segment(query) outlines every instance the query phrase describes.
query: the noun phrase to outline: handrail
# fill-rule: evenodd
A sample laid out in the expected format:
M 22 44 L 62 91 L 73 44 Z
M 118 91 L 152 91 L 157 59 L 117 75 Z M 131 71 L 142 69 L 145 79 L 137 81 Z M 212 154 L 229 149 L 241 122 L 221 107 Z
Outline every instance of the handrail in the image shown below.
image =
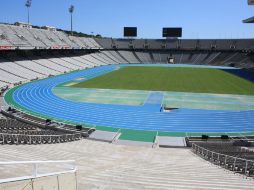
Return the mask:
M 197 145 L 193 143 L 192 144 L 192 148 L 193 146 L 193 145 L 199 148 L 209 152 L 212 153 L 217 154 L 222 156 L 226 156 L 230 158 L 235 158 L 239 160 L 245 161 L 252 162 L 254 163 L 254 161 L 252 160 L 245 159 L 241 158 L 228 155 L 216 152 L 209 150 L 203 147 Z
M 155 137 L 154 136 L 154 141 L 152 147 L 152 148 L 156 148 L 158 144 L 157 140 L 158 142 L 157 138 L 159 133 L 157 130 Z
M 97 129 L 94 127 L 92 128 L 91 128 L 87 131 L 88 135 L 90 131 L 95 130 Z
M 20 164 L 33 164 L 48 163 L 75 163 L 75 160 L 56 160 L 52 161 L 14 161 L 0 162 L 0 165 L 5 165 Z
M 116 133 L 116 134 L 113 138 L 111 142 L 112 143 L 113 143 L 117 140 L 116 139 L 121 133 L 120 134 L 121 128 L 119 128 Z
M 17 120 L 21 120 L 21 122 L 30 122 L 30 124 L 37 125 L 39 125 L 40 128 L 46 127 L 43 125 L 45 125 L 44 123 L 36 120 L 37 119 L 32 119 L 24 117 L 21 115 L 13 114 L 13 115 Z M 70 130 L 72 130 L 71 132 L 73 132 L 80 133 L 77 131 L 73 128 L 73 129 L 68 129 L 60 128 L 58 127 L 60 126 L 56 127 L 56 129 L 59 129 L 70 132 Z M 26 113 L 24 114 L 31 116 L 35 117 L 32 115 L 31 115 L 25 111 L 18 111 L 22 114 Z M 87 132 L 88 133 L 93 130 L 96 130 L 96 128 L 92 127 L 94 128 L 90 128 Z M 1 110 L 6 113 L 9 114 L 4 108 L 3 110 L 3 105 Z M 38 117 L 36 118 L 43 119 L 45 118 Z M 56 122 L 60 124 L 62 123 L 60 122 Z M 10 106 L 13 107 L 15 106 Z
M 2 166 L 7 165 L 5 166 L 12 165 L 32 165 L 32 170 L 29 176 L 15 177 L 11 177 L 3 179 L 0 179 L 0 183 L 13 182 L 11 181 L 23 180 L 41 177 L 46 176 L 58 175 L 61 174 L 75 172 L 77 171 L 77 168 L 75 160 L 56 160 L 54 161 L 16 161 L 0 162 L 0 166 Z M 39 172 L 39 165 L 42 164 L 61 164 L 62 167 L 66 167 L 60 171 L 56 172 L 45 172 L 43 173 Z M 4 172 L 1 173 L 4 174 Z
M 12 134 L 8 133 L 0 133 L 0 135 L 3 135 L 8 136 L 6 135 L 11 136 L 19 136 L 34 137 L 59 137 L 74 136 L 81 136 L 81 135 L 80 133 L 70 134 L 55 135 L 32 135 L 24 134 L 20 134 L 10 133 Z
M 254 167 L 254 161 L 242 158 L 232 156 L 224 154 L 209 150 L 194 143 L 192 143 L 192 149 L 197 155 L 201 155 L 204 159 L 210 154 L 212 156 L 211 159 L 216 159 L 214 160 L 220 161 L 220 157 L 224 157 L 223 160 L 226 163 L 222 163 L 222 165 L 226 166 L 227 162 L 227 161 L 230 157 L 233 161 L 233 166 L 232 170 L 235 171 L 236 169 L 237 171 L 236 166 L 237 161 L 240 161 L 246 164 L 242 166 L 242 173 L 246 175 L 249 175 L 249 170 L 248 165 L 249 167 L 251 162 L 252 166 L 251 170 L 254 170 L 253 165 Z
M 1 145 L 2 144 L 9 144 L 9 142 L 6 142 L 6 138 L 11 137 L 11 142 L 15 144 L 21 144 L 23 143 L 18 140 L 20 140 L 19 138 L 23 139 L 23 141 L 25 137 L 26 139 L 28 144 L 33 144 L 35 139 L 32 138 L 38 138 L 40 139 L 38 143 L 40 144 L 45 141 L 47 142 L 45 143 L 50 143 L 55 142 L 60 143 L 62 139 L 63 140 L 66 141 L 66 140 L 70 141 L 74 141 L 82 138 L 82 135 L 78 133 L 69 135 L 60 135 L 62 136 L 54 135 L 34 135 L 16 134 L 12 134 L 0 133 L 0 137 L 2 137 Z

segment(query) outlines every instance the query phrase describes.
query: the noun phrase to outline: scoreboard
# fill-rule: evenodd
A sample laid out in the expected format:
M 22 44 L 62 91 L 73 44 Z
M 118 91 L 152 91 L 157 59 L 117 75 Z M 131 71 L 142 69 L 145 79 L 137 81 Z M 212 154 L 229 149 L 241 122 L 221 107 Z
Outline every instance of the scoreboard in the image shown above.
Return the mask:
M 163 28 L 162 31 L 162 36 L 165 37 L 182 37 L 182 28 Z
M 124 37 L 137 37 L 137 27 L 124 27 Z

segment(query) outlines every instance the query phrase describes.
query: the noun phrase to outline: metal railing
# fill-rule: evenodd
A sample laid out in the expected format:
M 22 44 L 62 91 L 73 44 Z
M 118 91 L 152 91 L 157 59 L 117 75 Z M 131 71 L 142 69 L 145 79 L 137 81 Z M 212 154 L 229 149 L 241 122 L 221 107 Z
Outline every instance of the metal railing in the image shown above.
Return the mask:
M 116 140 L 117 142 L 117 140 L 121 134 L 121 128 L 117 130 L 116 134 L 113 138 L 111 142 L 112 143 L 114 143 Z
M 243 174 L 247 176 L 251 176 L 254 175 L 254 162 L 253 160 L 249 160 L 237 157 L 224 154 L 223 154 L 209 150 L 194 143 L 192 143 L 192 151 L 204 159 L 229 170 L 234 171 L 232 172 Z
M 158 138 L 159 132 L 157 130 L 155 137 L 154 136 L 154 141 L 152 147 L 153 148 L 154 148 L 158 147 L 159 141 L 158 143 Z
M 66 142 L 73 141 L 77 140 L 82 139 L 82 135 L 77 133 L 78 134 L 72 134 L 54 135 L 32 135 L 20 134 L 16 134 L 0 133 L 0 144 L 8 144 L 12 143 L 15 144 L 23 144 L 22 142 L 24 141 L 26 141 L 27 144 L 42 144 L 44 141 L 47 145 L 47 143 L 61 143 L 62 141 Z M 19 141 L 23 141 L 21 142 Z M 10 141 L 12 142 L 9 142 Z
M 12 182 L 13 181 L 30 179 L 47 176 L 57 175 L 67 173 L 72 173 L 77 171 L 77 169 L 76 164 L 74 160 L 59 160 L 57 161 L 16 161 L 4 162 L 0 162 L 1 174 L 0 183 Z M 12 169 L 14 170 L 12 173 L 13 176 L 19 172 L 16 171 L 21 171 L 20 174 L 22 176 L 9 177 L 8 174 Z M 27 175 L 25 172 L 24 168 L 31 168 Z M 4 166 L 5 167 L 7 167 L 8 171 L 5 176 Z M 47 165 L 45 166 L 47 167 L 42 169 L 43 165 Z M 55 167 L 56 165 L 61 167 Z M 51 171 L 49 170 L 54 170 L 56 171 Z
M 34 116 L 24 110 L 20 111 L 17 108 L 18 112 L 18 113 L 12 114 L 8 113 L 8 111 L 5 111 L 9 108 L 7 107 L 2 106 L 1 109 L 1 111 L 5 113 L 5 115 L 10 116 L 10 115 L 14 116 L 14 118 L 21 122 L 22 122 L 33 125 L 37 126 L 41 128 L 45 128 L 45 123 L 43 122 L 37 121 L 36 122 L 36 118 L 45 120 L 46 119 L 38 116 Z M 63 127 L 64 125 L 69 123 L 68 121 L 64 121 L 58 122 L 59 121 L 54 121 L 55 123 L 59 125 L 59 126 L 53 128 L 67 132 L 69 132 L 84 133 L 82 134 L 87 133 L 88 135 L 93 131 L 97 129 L 93 126 L 91 127 L 89 127 L 88 131 L 83 132 L 81 131 L 77 131 L 74 126 L 72 128 L 64 127 Z M 31 119 L 27 118 L 22 115 L 17 114 L 19 113 L 24 114 L 28 116 L 36 117 L 35 118 L 35 119 Z M 11 104 L 11 107 L 16 109 L 14 105 L 13 107 Z

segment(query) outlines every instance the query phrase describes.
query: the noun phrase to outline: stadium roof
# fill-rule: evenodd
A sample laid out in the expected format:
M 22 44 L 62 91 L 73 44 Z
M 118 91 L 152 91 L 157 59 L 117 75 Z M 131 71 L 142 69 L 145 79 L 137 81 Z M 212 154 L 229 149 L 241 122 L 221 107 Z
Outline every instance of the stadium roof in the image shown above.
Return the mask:
M 253 17 L 243 20 L 243 23 L 254 23 L 254 15 Z

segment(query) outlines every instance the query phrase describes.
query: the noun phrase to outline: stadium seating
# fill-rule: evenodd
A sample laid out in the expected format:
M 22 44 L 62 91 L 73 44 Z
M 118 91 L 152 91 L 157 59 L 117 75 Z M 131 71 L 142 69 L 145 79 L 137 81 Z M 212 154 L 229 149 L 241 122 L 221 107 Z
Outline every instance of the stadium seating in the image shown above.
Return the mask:
M 140 62 L 135 56 L 133 52 L 129 51 L 119 51 L 120 54 L 127 60 L 128 60 L 129 63 L 140 63 Z
M 105 56 L 109 58 L 110 62 L 118 64 L 125 63 L 127 62 L 125 62 L 118 58 L 120 57 L 116 57 L 116 54 L 115 56 L 109 51 L 103 51 L 102 53 L 104 56 L 105 58 Z
M 24 41 L 26 40 L 28 45 L 29 44 L 32 47 L 39 47 L 41 48 L 46 47 L 44 43 L 39 40 L 38 39 L 35 35 L 31 35 L 31 34 L 28 29 L 19 27 L 11 26 L 11 27 L 15 32 L 17 36 L 22 36 Z
M 27 41 L 24 37 L 24 36 L 18 34 L 13 30 L 13 26 L 8 25 L 0 24 L 0 30 L 2 34 L 2 35 L 6 36 L 6 40 L 10 42 L 13 45 L 17 47 L 21 47 L 26 48 L 30 47 L 30 46 Z
M 13 46 L 20 49 L 49 49 L 47 48 L 56 49 L 70 49 L 74 48 L 97 49 L 101 49 L 101 47 L 95 40 L 91 38 L 71 37 L 67 36 L 64 32 L 58 31 L 52 31 L 45 29 L 30 28 L 11 25 L 4 24 L 0 24 L 0 34 L 1 38 L 0 43 L 1 46 Z
M 0 87 L 1 89 L 6 86 L 8 85 L 8 83 L 2 82 L 0 80 Z
M 117 61 L 118 59 L 118 62 L 124 64 L 129 63 L 128 60 L 127 60 L 122 56 L 121 56 L 119 52 L 115 51 L 105 51 L 106 54 L 107 52 L 113 56 L 113 58 L 114 56 Z
M 254 152 L 246 147 L 244 146 L 251 146 L 251 142 L 247 141 L 248 137 L 244 140 L 237 138 L 229 140 L 222 140 L 201 142 L 192 142 L 192 149 L 195 153 L 199 155 L 205 159 L 210 161 L 225 168 L 235 172 L 238 173 L 244 174 L 248 176 L 254 176 Z
M 151 58 L 149 53 L 141 52 L 136 52 L 136 53 L 139 58 L 139 61 L 140 59 L 142 63 L 153 63 L 153 62 Z
M 0 57 L 0 81 L 2 86 L 9 84 L 17 84 L 21 82 L 25 82 L 41 78 L 45 78 L 52 75 L 57 75 L 62 73 L 105 65 L 112 64 L 141 63 L 167 63 L 169 57 L 173 57 L 176 64 L 180 63 L 201 64 L 208 65 L 229 66 L 233 65 L 242 68 L 253 68 L 254 65 L 251 57 L 247 57 L 242 53 L 224 53 L 220 52 L 216 53 L 214 52 L 208 53 L 202 52 L 198 53 L 192 52 L 190 53 L 186 52 L 176 53 L 154 52 L 139 51 L 135 52 L 123 50 L 117 51 L 110 50 L 112 51 L 103 51 L 92 53 L 86 53 L 73 54 L 67 51 L 65 55 L 57 53 L 50 54 L 46 53 L 41 53 L 40 55 L 30 52 L 23 55 L 22 56 L 14 52 L 10 52 Z
M 55 143 L 68 142 L 76 140 L 80 140 L 82 137 L 80 133 L 66 133 L 61 131 L 57 131 L 52 129 L 46 129 L 40 128 L 12 119 L 0 119 L 0 144 L 46 144 Z
M 222 50 L 253 50 L 253 39 L 218 39 L 220 40 L 214 39 L 206 39 L 190 40 L 180 39 L 182 40 L 174 39 L 165 39 L 167 40 L 159 39 L 147 39 L 149 40 L 139 39 L 132 40 L 128 39 L 115 39 L 103 38 L 101 39 L 96 39 L 96 40 L 100 45 L 106 49 L 112 49 L 112 47 L 116 47 L 118 49 L 130 49 L 130 44 L 132 44 L 134 49 L 145 49 L 145 45 L 147 45 L 149 50 L 150 49 L 175 49 L 194 50 L 198 49 L 209 50 L 213 49 Z

